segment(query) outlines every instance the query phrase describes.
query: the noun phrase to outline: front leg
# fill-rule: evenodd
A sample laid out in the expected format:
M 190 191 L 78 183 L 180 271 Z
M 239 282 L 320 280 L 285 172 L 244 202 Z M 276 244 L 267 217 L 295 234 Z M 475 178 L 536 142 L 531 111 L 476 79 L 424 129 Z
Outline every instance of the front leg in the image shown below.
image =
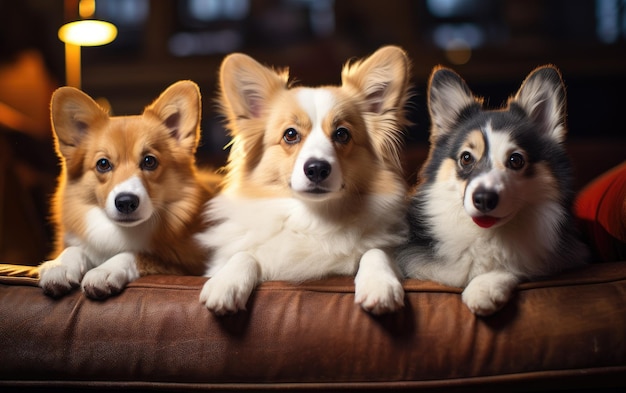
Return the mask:
M 515 287 L 519 283 L 519 279 L 511 273 L 503 271 L 492 271 L 477 276 L 472 279 L 462 293 L 462 300 L 474 314 L 481 316 L 487 316 L 493 314 L 504 306 L 509 300 Z
M 259 264 L 252 255 L 247 252 L 239 252 L 230 258 L 223 267 L 206 282 L 200 294 L 200 302 L 205 304 L 208 309 L 217 315 L 222 315 L 234 313 L 240 310 L 245 310 L 247 301 L 252 291 L 260 281 L 260 276 L 261 272 Z
M 361 258 L 358 271 L 355 280 L 355 303 L 360 304 L 363 309 L 374 314 L 381 314 L 395 311 L 404 306 L 404 291 L 396 268 L 393 263 L 393 259 L 385 252 L 379 249 L 370 249 Z
M 44 294 L 53 297 L 61 297 L 80 285 L 83 275 L 92 267 L 92 263 L 80 247 L 75 246 L 71 246 L 62 251 L 56 259 L 44 262 L 39 267 L 39 285 L 43 290 Z
M 87 272 L 81 283 L 81 288 L 88 297 L 97 300 L 106 298 L 119 293 L 131 282 L 139 278 L 139 274 L 136 263 L 136 258 L 134 254 L 130 252 L 123 252 L 114 256 L 95 268 Z

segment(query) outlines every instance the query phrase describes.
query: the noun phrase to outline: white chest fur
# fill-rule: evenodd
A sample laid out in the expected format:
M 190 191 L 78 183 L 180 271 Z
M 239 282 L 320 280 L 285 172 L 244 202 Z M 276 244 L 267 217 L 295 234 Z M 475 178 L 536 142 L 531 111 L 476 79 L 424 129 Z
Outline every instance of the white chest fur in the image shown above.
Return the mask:
M 371 196 L 362 212 L 349 218 L 339 217 L 335 220 L 318 214 L 304 202 L 294 198 L 268 199 L 244 199 L 222 194 L 210 203 L 209 215 L 218 224 L 200 237 L 203 242 L 216 250 L 213 260 L 207 271 L 208 277 L 218 270 L 235 254 L 242 251 L 248 251 L 260 265 L 263 280 L 288 280 L 297 281 L 317 278 L 330 274 L 355 274 L 360 258 L 369 249 L 395 246 L 404 239 L 404 219 L 400 208 L 387 210 L 386 206 L 401 206 L 396 197 Z
M 150 220 L 134 227 L 123 227 L 111 222 L 107 215 L 99 208 L 95 207 L 89 210 L 85 218 L 85 233 L 80 235 L 76 234 L 66 234 L 66 244 L 72 246 L 80 246 L 94 264 L 98 265 L 115 255 L 124 252 L 131 252 L 145 249 L 150 236 Z

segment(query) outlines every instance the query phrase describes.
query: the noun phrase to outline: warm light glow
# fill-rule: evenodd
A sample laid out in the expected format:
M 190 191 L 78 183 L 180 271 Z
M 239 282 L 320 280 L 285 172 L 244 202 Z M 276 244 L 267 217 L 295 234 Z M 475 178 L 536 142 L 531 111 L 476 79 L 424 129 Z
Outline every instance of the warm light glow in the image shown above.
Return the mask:
M 112 24 L 107 22 L 94 20 L 81 20 L 63 25 L 59 30 L 58 35 L 60 40 L 66 43 L 81 46 L 95 46 L 108 44 L 116 38 L 117 34 L 117 28 Z
M 75 87 L 79 89 L 81 88 L 81 47 L 77 45 L 66 43 L 65 46 L 66 74 L 66 84 L 69 86 Z
M 95 0 L 80 0 L 79 5 L 79 14 L 81 18 L 90 18 L 95 14 L 95 10 L 96 6 Z

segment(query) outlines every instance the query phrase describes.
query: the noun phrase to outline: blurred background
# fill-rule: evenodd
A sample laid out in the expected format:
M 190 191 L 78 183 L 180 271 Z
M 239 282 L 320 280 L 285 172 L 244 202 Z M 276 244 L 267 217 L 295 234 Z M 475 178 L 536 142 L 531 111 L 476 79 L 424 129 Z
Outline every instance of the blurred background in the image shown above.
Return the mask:
M 137 114 L 166 87 L 179 79 L 190 79 L 199 84 L 203 94 L 202 145 L 197 156 L 200 164 L 222 165 L 227 152 L 222 149 L 228 140 L 215 104 L 217 70 L 225 54 L 243 51 L 265 64 L 290 68 L 292 77 L 306 85 L 339 84 L 341 66 L 348 60 L 368 55 L 384 44 L 403 46 L 413 61 L 413 94 L 410 117 L 414 124 L 407 132 L 407 150 L 418 152 L 408 166 L 408 176 L 414 175 L 427 147 L 429 123 L 425 98 L 427 79 L 432 67 L 440 63 L 458 71 L 477 95 L 485 96 L 487 105 L 498 108 L 519 86 L 526 75 L 538 65 L 553 63 L 561 69 L 567 86 L 568 102 L 569 147 L 576 155 L 577 187 L 626 157 L 626 126 L 620 112 L 625 108 L 626 70 L 626 0 L 175 0 L 82 0 L 96 5 L 81 17 L 79 0 L 0 0 L 0 261 L 36 265 L 50 250 L 51 229 L 47 222 L 49 196 L 53 192 L 59 164 L 52 147 L 48 108 L 51 91 L 67 83 L 65 47 L 56 33 L 63 24 L 85 18 L 107 21 L 117 26 L 117 36 L 110 44 L 80 48 L 80 87 L 92 97 L 105 99 L 114 115 Z

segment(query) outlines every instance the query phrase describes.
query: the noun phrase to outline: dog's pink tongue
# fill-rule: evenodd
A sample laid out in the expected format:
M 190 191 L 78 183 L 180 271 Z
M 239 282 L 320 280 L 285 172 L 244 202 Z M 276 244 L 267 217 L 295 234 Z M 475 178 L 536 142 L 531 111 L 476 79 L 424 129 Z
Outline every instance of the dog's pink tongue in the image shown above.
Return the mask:
M 472 217 L 473 221 L 479 226 L 482 228 L 488 228 L 494 225 L 498 220 L 498 218 L 489 216 L 482 216 L 478 217 Z

